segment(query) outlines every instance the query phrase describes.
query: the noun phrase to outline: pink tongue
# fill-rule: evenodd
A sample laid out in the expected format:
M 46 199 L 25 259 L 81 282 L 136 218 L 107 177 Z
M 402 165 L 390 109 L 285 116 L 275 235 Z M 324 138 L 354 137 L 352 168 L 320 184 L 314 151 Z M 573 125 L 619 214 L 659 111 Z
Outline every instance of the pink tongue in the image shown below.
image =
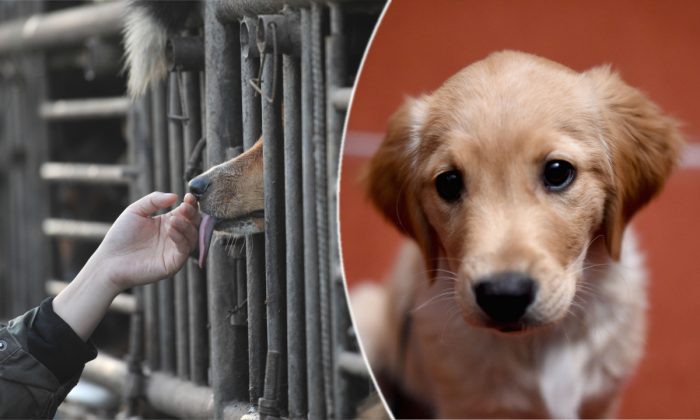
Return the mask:
M 217 220 L 216 218 L 202 212 L 202 219 L 199 228 L 199 238 L 198 242 L 199 250 L 199 254 L 198 263 L 199 267 L 203 269 L 205 264 L 206 259 L 215 224 L 216 224 Z

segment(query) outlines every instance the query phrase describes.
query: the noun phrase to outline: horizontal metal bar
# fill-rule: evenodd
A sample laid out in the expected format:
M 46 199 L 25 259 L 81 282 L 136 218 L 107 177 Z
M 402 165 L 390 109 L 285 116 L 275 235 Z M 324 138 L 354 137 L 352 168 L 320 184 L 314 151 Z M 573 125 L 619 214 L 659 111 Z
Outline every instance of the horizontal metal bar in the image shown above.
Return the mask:
M 108 231 L 111 225 L 107 223 L 80 221 L 63 219 L 45 219 L 42 224 L 42 229 L 45 235 L 51 237 L 57 237 L 70 238 L 101 241 Z
M 136 296 L 123 293 L 117 295 L 110 305 L 109 309 L 118 312 L 128 314 L 134 313 L 137 307 Z M 57 280 L 48 280 L 45 285 L 45 292 L 51 296 L 55 296 L 68 286 L 68 282 Z
M 237 20 L 243 17 L 277 13 L 281 12 L 284 7 L 295 8 L 308 7 L 313 3 L 319 3 L 324 4 L 329 2 L 326 0 L 265 0 L 243 1 L 218 1 L 216 12 L 217 18 L 227 21 Z M 384 0 L 333 0 L 333 2 L 344 3 L 355 5 L 353 11 L 364 13 L 377 14 L 382 10 L 384 4 Z
M 130 166 L 124 165 L 90 164 L 76 163 L 66 163 L 48 162 L 41 165 L 40 170 L 40 175 L 43 180 L 57 182 L 78 182 L 108 184 L 128 184 L 138 175 L 138 169 Z
M 145 390 L 145 395 L 151 405 L 158 410 L 170 415 L 182 418 L 211 418 L 213 414 L 213 394 L 211 388 L 196 385 L 192 383 L 178 379 L 170 375 L 155 372 L 146 377 Z M 84 378 L 104 386 L 123 396 L 128 376 L 128 368 L 125 362 L 116 358 L 100 353 L 94 360 L 86 364 L 83 374 Z
M 185 381 L 163 373 L 152 373 L 147 379 L 145 393 L 150 405 L 158 410 L 170 415 L 182 418 L 212 418 L 214 412 L 213 408 L 214 402 L 212 389 L 208 387 L 198 386 L 191 382 Z
M 337 368 L 344 372 L 363 377 L 369 377 L 369 373 L 365 362 L 361 354 L 354 352 L 345 351 L 340 353 L 339 354 L 337 360 Z
M 46 49 L 78 44 L 90 37 L 99 36 L 118 35 L 122 29 L 127 1 L 115 1 L 66 9 L 46 14 L 38 14 L 22 19 L 11 21 L 0 25 L 0 56 L 30 49 Z
M 74 100 L 59 100 L 42 104 L 39 111 L 41 117 L 48 120 L 65 120 L 95 118 L 102 118 L 121 117 L 125 116 L 129 109 L 131 102 L 129 98 L 123 97 L 112 97 L 110 98 L 78 99 Z
M 232 402 L 225 406 L 223 410 L 223 420 L 233 420 L 246 419 L 251 420 L 255 419 L 260 418 L 256 410 L 255 406 L 247 403 L 236 402 Z
M 347 87 L 345 88 L 340 88 L 334 89 L 331 93 L 331 101 L 334 107 L 338 110 L 347 110 L 349 105 L 350 100 L 352 95 L 352 87 Z
M 98 353 L 97 357 L 86 364 L 83 373 L 83 378 L 93 382 L 97 383 L 106 387 L 120 395 L 123 393 L 127 378 L 128 371 L 126 363 L 116 358 L 106 355 L 102 353 Z

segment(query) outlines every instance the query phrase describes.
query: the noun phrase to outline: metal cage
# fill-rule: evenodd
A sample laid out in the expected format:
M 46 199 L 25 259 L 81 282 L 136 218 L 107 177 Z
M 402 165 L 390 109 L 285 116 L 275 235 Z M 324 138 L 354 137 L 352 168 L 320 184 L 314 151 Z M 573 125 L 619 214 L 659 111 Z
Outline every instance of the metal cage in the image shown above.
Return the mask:
M 214 233 L 206 270 L 200 270 L 193 259 L 173 278 L 120 295 L 110 309 L 130 316 L 124 331 L 130 342 L 123 358 L 101 354 L 85 368 L 84 377 L 118 393 L 128 416 L 168 415 L 185 418 L 236 418 L 244 416 L 307 418 L 347 418 L 356 415 L 357 404 L 374 389 L 353 335 L 340 266 L 336 209 L 339 152 L 347 107 L 359 62 L 383 3 L 370 1 L 205 1 L 201 22 L 168 41 L 171 70 L 167 80 L 153 85 L 146 96 L 132 101 L 122 95 L 78 98 L 52 98 L 46 76 L 61 59 L 46 59 L 51 51 L 64 51 L 89 72 L 119 71 L 117 66 L 101 66 L 107 45 L 117 46 L 125 2 L 106 2 L 44 12 L 42 3 L 0 5 L 0 123 L 0 146 L 5 151 L 1 188 L 8 216 L 2 225 L 4 240 L 0 289 L 0 316 L 22 313 L 46 295 L 58 293 L 66 284 L 51 273 L 51 238 L 73 241 L 99 241 L 109 228 L 109 223 L 61 218 L 48 204 L 51 187 L 65 183 L 126 186 L 130 201 L 155 189 L 185 194 L 185 176 L 203 143 L 206 168 L 238 155 L 263 137 L 265 208 L 259 231 L 234 228 Z M 52 126 L 59 122 L 116 119 L 125 123 L 126 161 L 115 163 L 51 161 Z

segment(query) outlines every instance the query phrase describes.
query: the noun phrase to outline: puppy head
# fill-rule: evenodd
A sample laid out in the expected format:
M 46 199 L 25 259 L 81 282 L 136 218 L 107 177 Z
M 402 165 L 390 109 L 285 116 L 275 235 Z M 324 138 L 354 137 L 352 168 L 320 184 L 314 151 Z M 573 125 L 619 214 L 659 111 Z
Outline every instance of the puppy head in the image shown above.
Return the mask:
M 502 51 L 461 70 L 434 93 L 406 102 L 391 119 L 385 140 L 370 163 L 368 178 L 370 198 L 382 213 L 402 231 L 416 240 L 423 251 L 429 278 L 446 277 L 454 281 L 458 304 L 467 322 L 509 332 L 556 322 L 567 314 L 579 284 L 588 247 L 600 235 L 604 236 L 611 259 L 619 259 L 622 234 L 632 215 L 658 192 L 675 163 L 681 138 L 672 120 L 666 117 L 644 95 L 625 84 L 607 68 L 597 68 L 581 74 L 553 62 L 522 53 Z
M 263 150 L 262 143 L 260 139 L 253 147 L 233 159 L 213 167 L 190 181 L 190 191 L 198 197 L 200 210 L 204 213 L 220 220 L 229 220 L 247 216 L 258 211 L 262 211 L 264 207 L 263 180 Z
M 214 230 L 216 226 L 222 227 L 246 216 L 251 216 L 264 210 L 263 163 L 263 143 L 261 138 L 253 147 L 233 159 L 211 168 L 206 172 L 191 180 L 189 184 L 190 191 L 197 197 L 202 218 L 199 228 L 199 263 L 200 269 L 204 267 Z M 258 223 L 243 220 L 244 224 L 256 227 Z

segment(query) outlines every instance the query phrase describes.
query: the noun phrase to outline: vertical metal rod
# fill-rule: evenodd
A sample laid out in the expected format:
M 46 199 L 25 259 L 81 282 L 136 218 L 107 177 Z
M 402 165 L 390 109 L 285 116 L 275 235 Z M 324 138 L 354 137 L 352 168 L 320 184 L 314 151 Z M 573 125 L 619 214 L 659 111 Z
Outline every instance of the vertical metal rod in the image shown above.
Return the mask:
M 22 281 L 27 278 L 26 267 L 27 262 L 26 257 L 25 236 L 21 234 L 27 226 L 26 217 L 23 206 L 23 198 L 24 184 L 23 167 L 20 160 L 19 164 L 12 165 L 9 169 L 9 178 L 8 182 L 9 192 L 9 206 L 10 210 L 9 219 L 13 221 L 10 225 L 11 246 L 9 247 L 12 272 L 11 279 L 14 298 L 11 302 L 12 306 L 10 311 L 13 315 L 25 312 L 29 306 L 25 300 L 26 281 Z M 23 130 L 21 126 L 21 107 L 19 87 L 14 83 L 9 85 L 7 91 L 9 104 L 7 121 L 8 145 L 12 153 L 22 156 L 24 149 L 21 142 L 21 134 Z
M 135 417 L 140 415 L 140 405 L 142 393 L 143 374 L 141 364 L 143 357 L 143 336 L 144 332 L 143 325 L 143 289 L 139 288 L 134 291 L 137 303 L 137 308 L 135 312 L 131 314 L 129 332 L 130 337 L 129 342 L 128 368 L 129 376 L 129 385 L 125 391 L 124 397 L 127 404 L 127 414 L 131 417 Z
M 10 223 L 2 223 L 0 226 L 0 264 L 7 269 L 0 271 L 0 319 L 8 319 L 15 315 L 10 312 L 12 309 L 10 291 L 12 288 L 12 270 L 9 258 L 11 245 L 10 228 Z M 9 143 L 8 132 L 5 130 L 8 125 L 9 108 L 7 102 L 7 96 L 5 87 L 6 81 L 0 84 L 0 147 L 6 152 Z M 10 216 L 10 209 L 8 208 L 10 187 L 8 184 L 8 168 L 3 168 L 0 178 L 0 203 L 2 214 Z M 0 10 L 0 19 L 4 19 L 4 14 Z
M 251 403 L 257 403 L 262 396 L 265 371 L 265 355 L 267 344 L 265 316 L 265 243 L 264 234 L 247 235 L 245 239 L 246 246 L 247 290 L 249 361 L 249 397 Z M 255 38 L 257 19 L 246 17 L 241 25 L 241 41 L 242 73 L 241 77 L 243 124 L 243 143 L 246 150 L 253 146 L 260 137 L 261 131 L 261 109 L 260 98 L 252 88 L 248 82 L 254 78 L 258 77 L 259 65 L 259 55 L 256 48 L 251 48 L 250 40 Z
M 265 230 L 265 263 L 267 295 L 268 353 L 275 352 L 280 354 L 280 373 L 266 374 L 265 399 L 268 399 L 268 378 L 278 378 L 276 390 L 286 389 L 286 370 L 281 367 L 286 365 L 286 329 L 285 316 L 286 312 L 285 285 L 285 250 L 284 235 L 285 229 L 284 206 L 284 185 L 283 134 L 281 126 L 281 83 L 274 83 L 274 77 L 281 78 L 281 55 L 275 58 L 274 53 L 268 53 L 264 63 L 262 74 L 262 89 L 265 97 L 276 99 L 272 102 L 263 98 L 262 116 L 264 145 L 263 152 L 264 160 Z M 274 401 L 282 412 L 287 400 L 277 392 Z M 266 369 L 272 369 L 269 364 Z M 272 89 L 276 87 L 277 93 Z
M 52 256 L 42 230 L 41 223 L 49 214 L 49 203 L 46 199 L 35 203 L 35 197 L 48 197 L 48 186 L 41 179 L 39 175 L 39 166 L 48 160 L 48 135 L 46 122 L 40 119 L 36 112 L 40 105 L 47 97 L 48 90 L 45 64 L 46 54 L 34 54 L 21 58 L 23 79 L 21 83 L 23 91 L 21 114 L 23 129 L 18 140 L 26 146 L 25 187 L 22 192 L 25 198 L 25 216 L 27 224 L 21 234 L 26 237 L 27 254 L 28 258 L 27 276 L 19 280 L 27 283 L 26 296 L 28 305 L 25 309 L 38 304 L 44 296 L 44 283 L 49 278 Z M 43 11 L 44 6 L 39 3 L 28 7 L 34 12 L 39 12 Z M 31 146 L 25 142 L 27 138 L 32 139 Z M 35 259 L 40 260 L 42 264 L 34 264 Z
M 48 197 L 48 186 L 39 178 L 39 165 L 48 160 L 47 124 L 40 119 L 36 111 L 42 102 L 46 99 L 47 89 L 45 54 L 30 54 L 10 57 L 7 67 L 14 75 L 4 79 L 8 84 L 10 112 L 7 121 L 11 126 L 8 131 L 8 150 L 11 154 L 8 160 L 10 169 L 8 179 L 12 212 L 10 219 L 11 247 L 12 256 L 8 264 L 16 270 L 12 278 L 12 289 L 13 315 L 22 313 L 31 307 L 39 304 L 44 295 L 44 283 L 49 276 L 52 255 L 49 250 L 50 242 L 45 237 L 41 228 L 41 221 L 48 217 L 48 200 L 36 201 L 36 197 Z M 8 6 L 8 12 L 14 18 L 43 12 L 44 5 L 36 2 L 23 3 Z M 40 265 L 34 262 L 41 261 Z
M 327 172 L 329 181 L 329 208 L 328 218 L 329 222 L 330 284 L 334 359 L 348 347 L 348 331 L 351 326 L 346 301 L 346 297 L 340 261 L 337 218 L 338 172 L 339 156 L 344 120 L 344 112 L 337 109 L 329 100 L 326 107 L 328 125 L 327 130 L 328 147 L 327 164 Z M 343 28 L 343 18 L 341 5 L 337 3 L 329 3 L 330 13 L 330 35 L 326 37 L 326 75 L 327 97 L 336 89 L 341 87 L 345 79 L 345 62 L 343 52 L 344 45 Z M 351 404 L 350 394 L 352 390 L 346 373 L 336 367 L 334 374 L 334 388 L 335 414 L 341 418 L 348 418 L 355 415 L 354 408 Z
M 303 188 L 304 211 L 303 215 L 304 255 L 306 338 L 308 404 L 308 418 L 313 419 L 326 419 L 325 394 L 321 356 L 322 352 L 320 329 L 321 316 L 320 307 L 317 235 L 315 229 L 317 225 L 316 214 L 316 194 L 314 128 L 313 121 L 314 99 L 312 87 L 313 81 L 311 63 L 311 18 L 309 9 L 304 8 L 301 12 L 302 55 L 301 72 L 302 96 L 301 100 Z
M 311 4 L 311 54 L 314 100 L 314 109 L 313 113 L 316 174 L 316 206 L 317 218 L 319 282 L 322 356 L 326 410 L 329 417 L 334 417 L 333 406 L 333 382 L 331 330 L 330 320 L 331 316 L 329 282 L 328 213 L 328 196 L 326 131 L 325 110 L 326 105 L 324 73 L 323 44 L 323 5 L 316 3 Z
M 300 66 L 298 57 L 285 55 L 283 59 L 284 87 L 284 162 L 286 233 L 287 318 L 288 380 L 289 418 L 301 418 L 307 416 L 307 403 L 305 333 L 303 243 L 303 215 L 301 137 L 300 113 L 301 109 L 300 88 Z
M 227 148 L 234 145 L 241 145 L 241 128 L 240 119 L 236 116 L 241 115 L 240 46 L 238 25 L 234 23 L 222 23 L 217 18 L 218 2 L 205 2 L 205 67 L 207 162 L 210 167 L 225 160 Z M 240 384 L 240 372 L 235 370 L 235 360 L 241 358 L 239 351 L 248 352 L 237 338 L 236 330 L 232 326 L 228 315 L 234 311 L 236 303 L 233 299 L 236 285 L 232 273 L 234 268 L 223 247 L 225 243 L 220 234 L 215 232 L 210 249 L 207 264 L 207 282 L 208 286 L 211 354 L 211 380 L 214 394 L 215 418 L 222 418 L 224 405 L 231 400 L 247 400 L 247 382 Z
M 233 360 L 232 368 L 234 373 L 233 380 L 234 397 L 235 401 L 249 401 L 248 388 L 248 344 L 246 294 L 246 258 L 245 242 L 237 238 L 229 238 L 228 249 L 228 257 L 233 263 L 232 299 L 234 303 L 233 309 L 229 312 L 230 320 L 230 326 L 233 330 L 234 342 L 234 347 L 230 349 Z
M 184 194 L 184 187 L 183 172 L 184 164 L 182 114 L 181 97 L 179 75 L 173 72 L 169 76 L 169 100 L 168 123 L 171 191 L 181 199 Z M 188 329 L 187 270 L 180 270 L 174 275 L 175 298 L 176 350 L 177 373 L 179 377 L 185 379 L 189 379 L 189 348 Z
M 247 291 L 246 276 L 247 268 L 246 259 L 245 242 L 239 241 L 237 237 L 234 241 L 233 251 L 235 252 L 236 262 L 237 288 L 236 292 L 237 302 L 236 310 L 234 316 L 234 325 L 237 325 L 247 329 L 247 311 L 246 307 L 247 303 Z M 246 332 L 246 349 L 247 351 L 247 330 Z
M 153 91 L 154 112 L 153 117 L 154 161 L 155 171 L 154 176 L 156 189 L 160 191 L 170 191 L 169 157 L 166 86 L 165 82 L 158 82 Z M 173 321 L 175 316 L 174 311 L 174 290 L 172 281 L 167 279 L 158 283 L 158 296 L 159 348 L 160 370 L 170 373 L 175 373 L 175 325 Z
M 150 131 L 149 96 L 145 96 L 134 103 L 129 111 L 127 125 L 129 152 L 129 158 L 133 165 L 139 169 L 139 176 L 132 184 L 130 190 L 130 202 L 150 192 L 153 188 L 153 180 L 151 168 L 152 156 L 152 150 L 150 142 Z M 129 386 L 125 390 L 125 396 L 127 404 L 127 416 L 132 417 L 140 416 L 140 405 L 143 393 L 143 378 L 142 361 L 144 357 L 144 314 L 145 292 L 143 286 L 134 290 L 137 304 L 137 308 L 130 318 L 128 368 L 130 378 L 128 382 Z
M 151 370 L 155 371 L 160 368 L 159 359 L 159 333 L 158 310 L 158 284 L 151 284 L 144 287 L 144 315 L 146 342 L 146 356 L 148 364 Z M 156 115 L 162 115 L 166 111 L 161 107 L 164 99 L 159 97 L 158 89 L 159 85 L 152 85 L 150 92 L 150 114 L 151 140 L 156 138 Z M 145 165 L 151 177 L 151 181 L 147 191 L 151 191 L 156 187 L 154 162 L 155 154 L 154 147 L 156 146 L 152 144 L 150 146 L 151 153 L 146 159 Z
M 246 260 L 248 288 L 247 292 L 248 300 L 248 331 L 249 353 L 249 402 L 257 403 L 263 392 L 265 369 L 265 355 L 267 344 L 265 317 L 265 282 L 264 278 L 265 268 L 265 247 L 264 234 L 257 234 L 246 237 Z
M 235 340 L 234 331 L 231 325 L 231 316 L 236 306 L 235 294 L 230 290 L 226 290 L 225 286 L 235 286 L 234 279 L 235 261 L 227 256 L 226 251 L 228 240 L 226 235 L 215 231 L 212 238 L 207 263 L 208 297 L 209 304 L 211 359 L 211 380 L 214 393 L 215 405 L 215 418 L 223 418 L 223 409 L 226 403 L 235 399 L 237 381 L 233 379 L 237 373 L 234 368 Z
M 209 348 L 208 344 L 206 298 L 206 281 L 205 272 L 198 267 L 196 259 L 189 259 L 187 263 L 188 279 L 189 347 L 191 380 L 198 385 L 207 385 L 208 354 Z M 185 152 L 185 161 L 189 161 L 191 151 L 202 136 L 201 111 L 200 103 L 199 72 L 188 71 L 182 73 L 187 118 L 184 128 Z

